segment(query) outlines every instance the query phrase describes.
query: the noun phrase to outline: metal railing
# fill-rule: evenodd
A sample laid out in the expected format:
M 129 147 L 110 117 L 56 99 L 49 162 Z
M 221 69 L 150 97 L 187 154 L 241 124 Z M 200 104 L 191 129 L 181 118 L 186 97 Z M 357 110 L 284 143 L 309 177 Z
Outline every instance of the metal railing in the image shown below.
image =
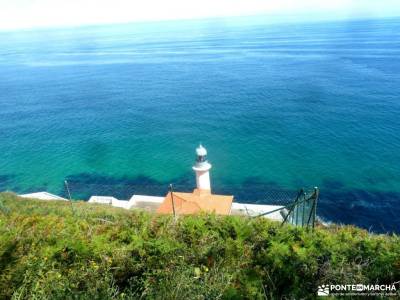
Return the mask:
M 314 228 L 316 221 L 317 217 L 316 215 L 317 203 L 319 196 L 319 190 L 316 186 L 311 192 L 308 192 L 303 189 L 299 191 L 293 203 L 286 205 L 282 207 L 256 216 L 257 217 L 265 216 L 279 211 L 282 215 L 283 219 L 282 225 L 288 223 L 297 226 Z

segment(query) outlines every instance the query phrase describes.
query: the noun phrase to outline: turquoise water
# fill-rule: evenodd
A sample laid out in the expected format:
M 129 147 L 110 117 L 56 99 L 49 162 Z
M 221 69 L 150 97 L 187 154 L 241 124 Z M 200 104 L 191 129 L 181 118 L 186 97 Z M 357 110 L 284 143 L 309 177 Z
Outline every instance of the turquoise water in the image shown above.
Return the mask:
M 169 182 L 176 183 L 178 189 L 191 189 L 195 179 L 191 167 L 194 161 L 194 149 L 200 141 L 207 147 L 212 168 L 211 175 L 214 192 L 233 193 L 238 201 L 270 203 L 277 193 L 291 193 L 301 187 L 321 187 L 319 214 L 327 220 L 355 224 L 379 231 L 400 231 L 400 19 L 303 24 L 267 24 L 260 21 L 249 23 L 223 20 L 155 23 L 66 29 L 0 33 L 0 190 L 10 189 L 19 192 L 45 190 L 64 195 L 63 180 L 69 179 L 72 194 L 84 198 L 91 194 L 106 193 L 127 198 L 133 193 L 165 194 Z

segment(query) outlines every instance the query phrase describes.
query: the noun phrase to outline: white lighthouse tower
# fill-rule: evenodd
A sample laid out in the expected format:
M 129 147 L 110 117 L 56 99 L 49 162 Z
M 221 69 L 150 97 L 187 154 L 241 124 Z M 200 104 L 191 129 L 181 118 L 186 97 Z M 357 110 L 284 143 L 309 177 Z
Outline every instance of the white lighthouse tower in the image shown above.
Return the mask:
M 206 190 L 211 191 L 210 180 L 209 171 L 212 167 L 210 163 L 208 163 L 207 158 L 207 150 L 200 144 L 198 148 L 196 148 L 196 162 L 193 168 L 196 174 L 196 181 L 197 189 L 200 190 Z

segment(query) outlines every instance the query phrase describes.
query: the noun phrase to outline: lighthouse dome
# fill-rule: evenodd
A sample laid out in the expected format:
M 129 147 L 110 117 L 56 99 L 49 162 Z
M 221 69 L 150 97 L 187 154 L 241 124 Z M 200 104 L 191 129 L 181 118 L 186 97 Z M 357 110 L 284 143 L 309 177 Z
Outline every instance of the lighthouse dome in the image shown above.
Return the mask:
M 196 152 L 197 156 L 205 156 L 207 155 L 207 151 L 200 143 L 199 147 L 196 148 Z

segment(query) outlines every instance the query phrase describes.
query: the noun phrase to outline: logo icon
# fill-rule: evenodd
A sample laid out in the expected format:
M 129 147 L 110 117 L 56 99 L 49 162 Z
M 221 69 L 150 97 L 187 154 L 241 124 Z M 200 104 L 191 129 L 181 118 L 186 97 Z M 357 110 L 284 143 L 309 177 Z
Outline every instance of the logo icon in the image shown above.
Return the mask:
M 320 285 L 322 286 L 318 286 L 317 295 L 320 296 L 328 296 L 330 291 L 328 285 Z

